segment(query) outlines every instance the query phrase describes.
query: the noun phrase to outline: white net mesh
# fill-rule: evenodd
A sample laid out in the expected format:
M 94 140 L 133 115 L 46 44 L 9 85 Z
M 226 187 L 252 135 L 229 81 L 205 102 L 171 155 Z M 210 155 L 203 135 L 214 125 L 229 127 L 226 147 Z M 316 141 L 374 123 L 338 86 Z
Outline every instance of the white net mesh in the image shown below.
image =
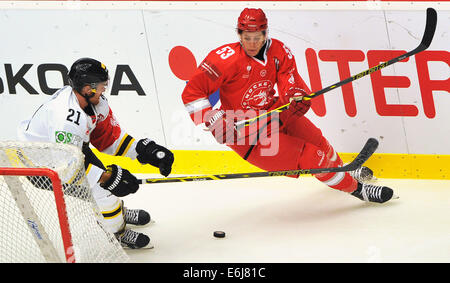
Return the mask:
M 84 165 L 84 156 L 77 147 L 70 145 L 47 143 L 7 141 L 0 143 L 0 168 L 48 168 L 56 172 L 61 180 L 70 231 L 72 239 L 75 262 L 129 262 L 128 257 L 112 233 L 105 231 L 99 221 L 102 217 L 94 201 L 85 176 Z M 7 174 L 0 174 L 0 262 L 57 262 L 66 260 L 57 208 L 60 204 L 56 202 L 51 179 L 45 176 L 32 176 L 26 174 L 22 176 L 14 176 Z

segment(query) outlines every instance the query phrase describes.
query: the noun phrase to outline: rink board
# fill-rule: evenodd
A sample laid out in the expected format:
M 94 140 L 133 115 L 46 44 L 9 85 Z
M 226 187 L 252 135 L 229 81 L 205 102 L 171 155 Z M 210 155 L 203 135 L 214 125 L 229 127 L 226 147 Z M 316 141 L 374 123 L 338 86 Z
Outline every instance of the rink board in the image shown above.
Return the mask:
M 450 149 L 448 145 L 450 113 L 450 54 L 449 50 L 450 2 L 382 1 L 337 2 L 313 1 L 260 2 L 218 1 L 114 1 L 0 1 L 0 35 L 4 40 L 0 48 L 0 118 L 9 123 L 2 123 L 1 140 L 15 138 L 18 123 L 32 115 L 37 107 L 64 83 L 64 73 L 76 59 L 86 56 L 94 57 L 105 63 L 110 72 L 110 92 L 106 95 L 117 119 L 126 131 L 136 138 L 149 137 L 175 151 L 176 155 L 175 172 L 181 174 L 201 174 L 211 172 L 242 172 L 258 170 L 239 158 L 224 145 L 219 145 L 209 133 L 193 125 L 181 100 L 181 94 L 192 66 L 201 62 L 209 51 L 225 43 L 237 41 L 235 23 L 240 11 L 247 6 L 264 8 L 269 19 L 269 36 L 283 41 L 295 55 L 300 75 L 311 90 L 317 90 L 341 80 L 347 71 L 354 74 L 367 69 L 385 57 L 412 50 L 419 44 L 424 28 L 426 7 L 434 7 L 438 12 L 438 24 L 434 40 L 426 52 L 408 59 L 317 98 L 307 115 L 321 130 L 345 161 L 350 160 L 368 137 L 375 137 L 381 142 L 377 154 L 368 162 L 380 176 L 403 178 L 448 178 Z M 188 50 L 192 55 L 191 61 L 180 59 L 171 65 L 168 60 L 178 50 Z M 134 172 L 154 172 L 153 168 L 124 160 Z M 92 44 L 77 44 L 88 38 Z M 340 55 L 349 57 L 349 62 L 340 60 Z M 105 163 L 110 163 L 110 159 L 102 156 Z M 42 42 L 43 30 L 48 35 Z M 23 24 L 25 19 L 33 25 Z
M 364 164 L 373 170 L 375 176 L 379 178 L 432 179 L 439 179 L 450 180 L 450 155 L 397 154 L 380 154 L 376 153 Z M 186 151 L 174 150 L 175 160 L 172 173 L 182 175 L 222 174 L 231 173 L 237 173 L 258 172 L 262 170 L 246 162 L 235 153 L 231 151 Z M 118 164 L 136 173 L 147 174 L 152 174 L 159 173 L 159 170 L 149 165 L 142 166 L 139 162 L 123 157 L 112 157 L 94 150 L 105 164 Z M 344 163 L 350 162 L 356 157 L 357 153 L 339 153 Z

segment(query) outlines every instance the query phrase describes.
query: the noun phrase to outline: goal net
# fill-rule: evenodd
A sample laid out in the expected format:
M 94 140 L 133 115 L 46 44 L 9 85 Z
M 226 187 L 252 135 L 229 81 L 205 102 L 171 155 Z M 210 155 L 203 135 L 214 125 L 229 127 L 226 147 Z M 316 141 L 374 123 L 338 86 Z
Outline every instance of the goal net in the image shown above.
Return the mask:
M 85 175 L 84 164 L 84 156 L 79 148 L 71 145 L 52 143 L 8 141 L 0 141 L 0 262 L 128 262 L 129 258 L 113 234 L 105 230 L 102 225 L 102 216 L 93 198 Z

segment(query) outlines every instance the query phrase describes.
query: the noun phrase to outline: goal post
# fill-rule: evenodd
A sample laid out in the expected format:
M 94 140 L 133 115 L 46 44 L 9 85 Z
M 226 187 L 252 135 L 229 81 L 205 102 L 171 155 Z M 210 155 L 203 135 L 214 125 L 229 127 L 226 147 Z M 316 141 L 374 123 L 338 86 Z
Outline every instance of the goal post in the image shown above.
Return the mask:
M 73 256 L 72 240 L 70 232 L 66 209 L 61 182 L 56 172 L 47 168 L 7 168 L 0 168 L 0 174 L 4 179 L 22 215 L 28 224 L 31 232 L 37 242 L 42 254 L 47 261 L 56 261 L 59 259 L 54 257 L 54 252 L 51 246 L 49 246 L 49 241 L 48 236 L 46 236 L 45 228 L 37 223 L 41 223 L 35 213 L 30 209 L 32 206 L 23 194 L 23 186 L 11 177 L 14 176 L 33 176 L 48 177 L 51 181 L 53 191 L 55 200 L 61 234 L 66 262 L 75 262 L 75 258 Z
M 120 245 L 113 233 L 108 232 L 102 224 L 103 218 L 93 198 L 84 170 L 84 156 L 79 148 L 72 145 L 50 143 L 32 142 L 0 141 L 0 216 L 0 262 L 128 262 L 129 258 Z

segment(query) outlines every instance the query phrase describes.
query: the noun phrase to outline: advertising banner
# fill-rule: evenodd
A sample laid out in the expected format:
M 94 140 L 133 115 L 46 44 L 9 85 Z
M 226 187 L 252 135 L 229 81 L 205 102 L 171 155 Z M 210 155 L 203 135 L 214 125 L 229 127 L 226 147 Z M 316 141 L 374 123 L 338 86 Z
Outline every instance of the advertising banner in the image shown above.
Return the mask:
M 306 115 L 316 125 L 339 152 L 358 152 L 362 144 L 371 136 L 381 141 L 377 153 L 449 155 L 450 119 L 450 7 L 449 2 L 409 2 L 397 1 L 391 5 L 379 1 L 338 3 L 334 1 L 317 3 L 296 1 L 278 2 L 178 2 L 108 1 L 42 2 L 26 1 L 17 4 L 2 2 L 0 12 L 0 96 L 1 140 L 15 139 L 18 122 L 32 117 L 34 111 L 58 89 L 67 83 L 67 71 L 75 60 L 82 57 L 92 57 L 104 63 L 110 71 L 110 85 L 106 96 L 119 123 L 131 135 L 137 138 L 149 137 L 174 150 L 229 151 L 228 147 L 219 144 L 203 126 L 194 126 L 181 99 L 181 94 L 192 73 L 210 51 L 222 45 L 237 42 L 236 23 L 240 12 L 247 4 L 263 8 L 268 18 L 269 37 L 281 40 L 295 58 L 300 75 L 310 91 L 316 91 L 413 49 L 420 43 L 425 27 L 426 7 L 436 7 L 438 14 L 438 24 L 430 49 L 315 98 L 311 109 Z M 220 107 L 220 89 L 209 96 L 212 106 Z

